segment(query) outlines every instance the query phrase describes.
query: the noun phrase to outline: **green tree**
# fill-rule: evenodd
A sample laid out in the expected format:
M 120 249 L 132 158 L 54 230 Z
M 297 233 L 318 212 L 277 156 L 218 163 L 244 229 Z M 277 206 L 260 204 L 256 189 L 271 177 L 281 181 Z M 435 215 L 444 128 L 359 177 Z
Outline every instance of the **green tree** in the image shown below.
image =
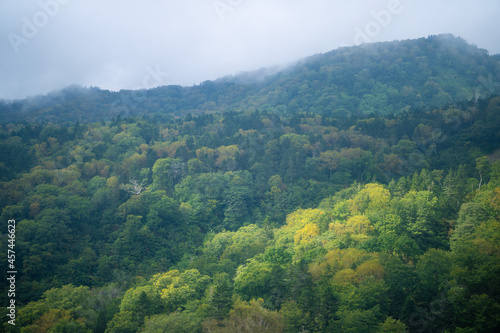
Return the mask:
M 236 273 L 236 277 L 234 279 L 234 287 L 236 292 L 246 300 L 249 300 L 255 297 L 259 297 L 269 294 L 271 289 L 270 282 L 272 278 L 272 266 L 267 263 L 260 262 L 255 258 L 249 260 L 247 264 L 239 267 Z
M 322 167 L 329 170 L 329 177 L 331 180 L 333 172 L 334 171 L 338 168 L 340 160 L 341 160 L 341 154 L 335 151 L 325 151 L 320 154 L 320 159 Z
M 35 302 L 31 302 L 19 309 L 19 315 L 16 319 L 16 324 L 25 328 L 27 332 L 40 330 L 45 331 L 68 331 L 73 329 L 77 332 L 91 332 L 90 328 L 96 327 L 96 313 L 93 309 L 89 308 L 86 301 L 90 296 L 89 288 L 84 286 L 76 287 L 72 285 L 66 285 L 61 288 L 53 288 L 45 292 L 40 300 Z
M 308 316 L 299 306 L 296 301 L 288 301 L 283 304 L 279 312 L 283 316 L 285 325 L 285 332 L 292 333 L 304 331 L 308 324 Z
M 208 302 L 210 307 L 209 311 L 210 317 L 220 321 L 227 317 L 233 305 L 232 297 L 233 295 L 233 287 L 231 282 L 227 273 L 221 273 L 214 276 L 213 280 L 214 282 L 210 289 Z
M 108 324 L 105 333 L 133 333 L 137 332 L 140 328 L 139 322 L 138 322 L 136 314 L 130 311 L 122 311 L 115 314 L 113 318 Z
M 377 333 L 402 333 L 407 332 L 407 326 L 402 322 L 398 320 L 391 317 L 387 317 L 385 321 L 382 323 L 380 323 L 378 328 Z
M 347 310 L 339 311 L 338 315 L 339 317 L 339 324 L 341 332 L 352 332 L 367 333 L 376 331 L 379 323 L 380 311 L 378 306 L 368 310 L 355 309 L 357 310 Z
M 438 219 L 436 210 L 437 206 L 437 199 L 432 192 L 426 191 L 411 191 L 402 198 L 393 198 L 391 205 L 396 213 L 401 219 L 401 223 L 405 233 L 416 242 L 422 251 L 424 251 L 431 247 L 439 248 L 444 246 L 446 237 L 448 231 L 446 225 Z
M 229 318 L 221 322 L 217 322 L 216 320 L 207 320 L 203 322 L 203 326 L 204 332 L 230 333 L 230 332 L 253 333 L 277 333 L 284 332 L 284 325 L 283 318 L 278 312 L 268 310 L 262 306 L 263 300 L 253 300 L 249 302 L 241 301 L 236 302 L 232 310 L 230 311 Z
M 196 313 L 185 311 L 179 311 L 168 314 L 164 314 L 154 315 L 146 318 L 143 331 L 141 332 L 150 333 L 161 333 L 165 332 L 188 333 L 192 333 L 201 332 L 201 323 L 203 319 Z
M 478 190 L 481 190 L 481 185 L 482 185 L 484 181 L 485 183 L 488 176 L 489 176 L 490 166 L 489 160 L 487 156 L 483 156 L 476 159 L 476 168 L 478 171 L 480 179 L 479 181 Z
M 420 279 L 418 296 L 423 300 L 431 300 L 442 291 L 450 278 L 451 264 L 449 253 L 442 250 L 431 249 L 419 258 L 416 268 L 416 271 Z
M 175 184 L 179 182 L 184 172 L 184 165 L 181 160 L 168 157 L 169 158 L 159 159 L 154 163 L 152 170 L 153 178 L 153 189 L 166 191 L 169 193 L 173 192 Z
M 163 302 L 163 306 L 169 313 L 185 306 L 190 300 L 200 299 L 203 295 L 210 282 L 210 278 L 201 274 L 196 269 L 192 269 L 181 273 L 179 270 L 172 270 L 166 273 L 162 273 L 154 275 L 150 282 L 158 292 Z

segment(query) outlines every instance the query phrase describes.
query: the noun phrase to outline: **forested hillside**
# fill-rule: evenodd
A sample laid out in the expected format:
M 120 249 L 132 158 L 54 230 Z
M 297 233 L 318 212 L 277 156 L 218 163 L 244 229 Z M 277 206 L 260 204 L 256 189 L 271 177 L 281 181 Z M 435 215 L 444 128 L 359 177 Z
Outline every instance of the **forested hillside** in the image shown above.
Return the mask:
M 377 44 L 348 49 L 349 58 L 343 50 L 314 57 L 286 72 L 252 83 L 226 79 L 189 88 L 167 87 L 145 91 L 149 97 L 124 113 L 110 107 L 116 94 L 95 89 L 67 91 L 61 95 L 3 105 L 0 132 L 0 193 L 3 281 L 8 280 L 8 220 L 15 220 L 16 316 L 16 327 L 2 321 L 5 332 L 471 332 L 498 332 L 500 326 L 500 100 L 492 86 L 478 84 L 477 77 L 498 77 L 498 62 L 479 50 L 447 35 L 412 41 Z M 2 284 L 1 302 L 6 305 L 9 286 Z M 184 97 L 175 100 L 169 94 L 175 90 Z M 6 318 L 9 310 L 2 305 L 1 317 Z M 396 89 L 391 98 L 379 95 Z M 26 107 L 46 102 L 42 109 Z M 197 100 L 192 93 L 206 89 Z M 16 114 L 13 108 L 25 109 L 25 113 Z M 13 121 L 25 116 L 28 121 Z
M 189 114 L 196 115 L 208 112 L 233 110 L 237 111 L 264 110 L 275 113 L 312 112 L 335 118 L 361 114 L 391 115 L 413 108 L 441 107 L 450 103 L 476 99 L 490 95 L 499 89 L 497 79 L 500 75 L 500 56 L 489 56 L 487 51 L 471 45 L 462 39 L 451 35 L 440 35 L 412 40 L 388 42 L 341 48 L 324 54 L 315 55 L 276 73 L 265 69 L 202 83 L 191 87 L 169 86 L 146 90 L 112 92 L 95 88 L 69 87 L 59 92 L 15 101 L 0 101 L 0 116 L 3 122 L 20 120 L 61 122 L 68 121 L 92 122 L 111 119 L 117 116 L 166 115 L 174 117 Z

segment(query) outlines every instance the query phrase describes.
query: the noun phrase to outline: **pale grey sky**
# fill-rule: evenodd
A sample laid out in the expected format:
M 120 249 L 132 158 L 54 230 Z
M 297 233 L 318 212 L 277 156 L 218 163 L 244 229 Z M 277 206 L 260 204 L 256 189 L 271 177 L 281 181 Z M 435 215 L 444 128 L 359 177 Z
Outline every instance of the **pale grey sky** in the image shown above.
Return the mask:
M 281 0 L 8 0 L 0 0 L 0 98 L 11 99 L 46 93 L 73 84 L 99 87 L 112 90 L 151 88 L 155 86 L 170 84 L 190 85 L 243 71 L 288 64 L 299 59 L 339 47 L 367 42 L 386 41 L 415 38 L 444 33 L 452 33 L 494 54 L 500 53 L 500 19 L 500 1 L 495 0 Z

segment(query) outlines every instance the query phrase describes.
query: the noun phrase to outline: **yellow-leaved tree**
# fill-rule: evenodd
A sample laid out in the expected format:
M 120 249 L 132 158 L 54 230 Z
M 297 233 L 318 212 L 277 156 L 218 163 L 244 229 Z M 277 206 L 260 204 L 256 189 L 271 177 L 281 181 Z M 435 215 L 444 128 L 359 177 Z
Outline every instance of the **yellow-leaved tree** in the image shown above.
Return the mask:
M 371 234 L 374 230 L 374 228 L 370 221 L 366 216 L 362 215 L 356 215 L 351 217 L 345 222 L 337 221 L 330 223 L 329 228 L 334 234 L 344 240 L 345 238 L 349 237 L 355 244 L 359 244 L 369 239 Z

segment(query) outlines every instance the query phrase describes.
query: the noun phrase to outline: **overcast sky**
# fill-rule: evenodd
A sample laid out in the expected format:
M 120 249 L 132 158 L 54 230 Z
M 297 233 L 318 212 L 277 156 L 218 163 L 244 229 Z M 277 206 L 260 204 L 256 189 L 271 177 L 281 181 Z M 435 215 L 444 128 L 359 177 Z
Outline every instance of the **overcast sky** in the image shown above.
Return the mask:
M 112 90 L 149 88 L 169 84 L 191 85 L 244 71 L 287 64 L 310 55 L 329 51 L 339 47 L 367 42 L 386 41 L 415 38 L 444 33 L 452 33 L 494 54 L 500 53 L 500 19 L 500 0 L 494 0 L 271 0 L 11 0 L 0 0 L 0 98 L 11 99 L 46 93 L 73 84 L 99 87 Z

